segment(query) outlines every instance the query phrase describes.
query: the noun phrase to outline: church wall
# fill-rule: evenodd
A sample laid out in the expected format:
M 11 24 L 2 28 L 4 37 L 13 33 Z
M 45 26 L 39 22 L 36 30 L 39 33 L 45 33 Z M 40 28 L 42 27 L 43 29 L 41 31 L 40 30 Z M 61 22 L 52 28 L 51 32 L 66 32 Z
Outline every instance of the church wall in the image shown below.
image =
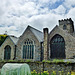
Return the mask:
M 35 47 L 34 51 L 35 49 L 34 57 L 34 61 L 36 61 L 40 60 L 40 50 L 41 52 L 40 47 L 40 43 L 36 37 L 35 36 L 30 29 L 27 29 L 24 33 L 19 39 L 21 40 L 18 41 L 17 48 L 17 53 L 16 51 L 17 55 L 16 57 L 19 59 L 22 59 L 23 53 L 22 54 L 24 42 L 27 38 L 34 41 Z
M 75 38 L 73 37 L 68 36 L 68 39 L 66 45 L 67 43 L 67 48 L 66 55 L 67 57 L 65 58 L 75 58 Z
M 75 54 L 75 41 L 74 37 L 69 34 L 65 31 L 63 31 L 57 27 L 56 29 L 52 31 L 49 35 L 49 48 L 50 46 L 50 42 L 53 36 L 57 34 L 61 35 L 64 39 L 65 41 L 65 52 L 66 58 L 73 58 L 73 57 Z M 66 33 L 67 33 L 67 34 L 66 35 Z M 50 48 L 49 49 L 50 51 Z M 50 59 L 50 56 L 49 57 Z
M 3 60 L 4 60 L 4 49 L 8 44 L 11 48 L 11 60 L 13 60 L 14 56 L 15 45 L 14 44 L 10 39 L 11 38 L 7 37 L 4 43 L 1 45 L 0 50 L 0 59 Z

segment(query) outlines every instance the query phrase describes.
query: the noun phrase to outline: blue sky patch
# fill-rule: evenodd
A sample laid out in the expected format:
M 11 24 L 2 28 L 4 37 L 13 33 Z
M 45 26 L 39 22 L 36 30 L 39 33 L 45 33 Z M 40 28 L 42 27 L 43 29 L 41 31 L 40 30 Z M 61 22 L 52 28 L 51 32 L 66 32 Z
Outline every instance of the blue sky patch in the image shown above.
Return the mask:
M 51 5 L 50 3 L 48 7 L 50 8 L 48 9 L 55 9 L 65 1 L 63 0 L 59 0 L 61 1 L 58 1 Z

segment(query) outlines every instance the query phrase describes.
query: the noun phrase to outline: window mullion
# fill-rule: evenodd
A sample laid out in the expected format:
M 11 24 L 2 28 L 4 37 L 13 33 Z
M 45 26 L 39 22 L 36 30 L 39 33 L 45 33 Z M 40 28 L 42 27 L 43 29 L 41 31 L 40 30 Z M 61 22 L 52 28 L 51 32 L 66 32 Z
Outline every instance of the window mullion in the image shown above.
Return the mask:
M 27 58 L 27 43 L 26 45 L 26 60 Z
M 31 60 L 32 58 L 32 44 L 31 46 Z
M 30 58 L 30 43 L 29 45 L 29 60 Z

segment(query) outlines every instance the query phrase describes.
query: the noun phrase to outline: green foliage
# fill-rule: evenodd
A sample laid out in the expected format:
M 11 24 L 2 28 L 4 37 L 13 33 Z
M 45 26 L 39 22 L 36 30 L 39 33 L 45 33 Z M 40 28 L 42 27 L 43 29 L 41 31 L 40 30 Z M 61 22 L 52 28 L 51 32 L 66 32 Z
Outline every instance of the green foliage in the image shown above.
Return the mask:
M 0 62 L 5 63 L 7 62 L 10 63 L 16 62 L 21 63 L 28 62 L 32 62 L 34 61 L 29 59 L 23 60 L 24 59 L 20 60 L 0 60 Z
M 65 61 L 62 59 L 54 59 L 52 60 L 44 60 L 41 62 L 53 63 L 61 63 L 59 62 L 63 63 Z
M 4 63 L 5 63 L 5 60 L 0 60 L 0 64 L 1 62 Z
M 31 73 L 31 75 L 38 75 L 36 71 L 34 69 Z
M 14 60 L 7 60 L 7 62 L 17 62 Z
M 46 62 L 46 60 L 41 61 L 44 62 Z
M 4 60 L 0 59 L 0 62 L 4 63 L 7 62 L 11 62 L 9 63 L 14 62 L 22 63 L 27 62 L 28 63 L 29 62 L 40 63 L 44 62 L 42 63 L 57 63 L 55 64 L 59 63 L 57 64 L 61 63 L 70 64 L 73 62 L 69 61 L 65 62 L 64 61 L 63 59 L 59 59 L 47 60 L 43 60 L 42 62 L 38 61 L 34 61 L 30 59 L 26 59 L 16 60 Z
M 49 75 L 49 72 L 48 71 L 44 71 L 40 73 L 37 73 L 34 69 L 31 73 L 31 75 Z
M 42 75 L 49 75 L 49 72 L 47 71 L 45 71 L 40 74 Z
M 51 62 L 57 63 L 64 62 L 63 59 L 55 59 Z
M 17 60 L 17 62 L 33 62 L 33 60 L 29 59 L 24 59 L 26 60 L 22 59 L 21 60 Z M 15 59 L 15 61 L 16 61 L 16 60 Z
M 68 72 L 67 75 L 73 75 L 69 73 L 71 72 Z
M 59 75 L 64 75 L 64 72 L 63 71 L 59 71 Z
M 71 61 L 67 61 L 67 64 L 73 63 Z
M 55 64 L 59 63 L 62 63 L 71 64 L 72 62 L 68 60 L 68 61 L 65 62 L 63 59 L 55 59 L 51 60 L 44 60 L 41 62 L 48 63 L 57 63 Z
M 50 60 L 44 60 L 42 62 L 52 63 L 51 62 Z
M 40 73 L 37 73 L 34 69 L 31 73 L 31 75 L 58 75 L 56 73 L 56 71 L 51 72 L 51 74 L 49 74 L 49 72 L 48 71 L 44 71 Z M 59 75 L 70 75 L 72 74 L 70 72 L 64 73 L 63 71 L 59 71 L 58 74 Z M 74 73 L 71 75 L 75 75 L 75 73 Z
M 26 62 L 32 62 L 32 60 L 30 59 L 26 59 Z
M 50 74 L 52 75 L 56 75 L 56 72 L 54 71 Z
M 72 70 L 71 75 L 75 75 L 75 71 L 73 71 Z M 70 75 L 70 73 L 67 74 Z
M 0 47 L 4 41 L 7 37 L 7 35 L 0 35 Z

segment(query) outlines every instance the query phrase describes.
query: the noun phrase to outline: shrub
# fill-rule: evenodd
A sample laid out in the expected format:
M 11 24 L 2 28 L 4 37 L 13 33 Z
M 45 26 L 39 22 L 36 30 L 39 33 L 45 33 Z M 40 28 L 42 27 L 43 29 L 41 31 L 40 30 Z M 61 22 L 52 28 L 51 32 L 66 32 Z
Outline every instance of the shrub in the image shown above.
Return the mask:
M 31 73 L 31 75 L 38 75 L 36 71 L 34 69 Z
M 7 35 L 0 35 L 0 47 L 4 41 L 7 37 Z
M 54 71 L 50 74 L 52 75 L 56 75 L 56 72 Z
M 50 74 L 49 73 L 48 71 L 44 71 L 40 73 L 37 73 L 34 69 L 31 73 L 31 75 L 53 75 L 57 75 L 56 72 L 57 71 L 54 71 Z M 66 72 L 60 71 L 59 70 L 58 75 L 74 75 L 75 75 L 75 72 L 69 73 L 71 72 L 64 73 Z
M 57 63 L 64 62 L 63 59 L 55 59 L 51 62 Z

